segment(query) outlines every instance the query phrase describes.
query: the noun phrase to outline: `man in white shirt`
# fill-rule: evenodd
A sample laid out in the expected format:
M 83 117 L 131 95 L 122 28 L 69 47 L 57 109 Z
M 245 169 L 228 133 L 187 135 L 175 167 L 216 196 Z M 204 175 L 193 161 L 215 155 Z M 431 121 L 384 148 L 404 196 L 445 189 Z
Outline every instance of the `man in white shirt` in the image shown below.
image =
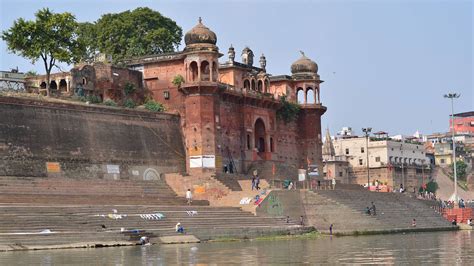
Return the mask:
M 189 188 L 186 193 L 187 204 L 190 205 L 191 205 L 192 199 L 192 194 Z

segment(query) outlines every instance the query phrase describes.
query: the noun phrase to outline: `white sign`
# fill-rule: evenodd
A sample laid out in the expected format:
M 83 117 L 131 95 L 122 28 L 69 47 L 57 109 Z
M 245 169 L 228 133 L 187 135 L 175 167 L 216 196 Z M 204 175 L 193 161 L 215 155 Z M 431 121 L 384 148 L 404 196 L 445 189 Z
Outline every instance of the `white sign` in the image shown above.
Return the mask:
M 132 170 L 132 175 L 137 176 L 139 176 L 139 171 L 137 170 Z
M 203 162 L 202 156 L 190 156 L 190 168 L 202 168 Z
M 205 168 L 215 168 L 215 155 L 203 155 L 202 158 L 202 167 Z
M 304 169 L 298 169 L 298 181 L 305 181 L 306 177 L 306 170 Z
M 107 173 L 110 174 L 120 174 L 120 172 L 119 165 L 107 165 Z

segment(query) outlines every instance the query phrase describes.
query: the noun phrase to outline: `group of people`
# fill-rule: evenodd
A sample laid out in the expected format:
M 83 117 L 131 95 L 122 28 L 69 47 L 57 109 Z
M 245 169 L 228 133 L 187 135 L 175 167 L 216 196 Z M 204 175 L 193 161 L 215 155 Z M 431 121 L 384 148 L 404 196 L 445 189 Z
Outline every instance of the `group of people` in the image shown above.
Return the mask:
M 376 207 L 374 203 L 375 202 L 371 202 L 371 207 L 366 207 L 366 214 L 369 215 L 376 215 Z

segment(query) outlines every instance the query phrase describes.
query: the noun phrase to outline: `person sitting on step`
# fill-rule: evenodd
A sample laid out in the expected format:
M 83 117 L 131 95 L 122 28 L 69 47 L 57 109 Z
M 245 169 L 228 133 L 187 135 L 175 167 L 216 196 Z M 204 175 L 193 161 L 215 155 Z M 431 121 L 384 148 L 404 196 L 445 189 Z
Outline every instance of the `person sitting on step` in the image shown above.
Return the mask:
M 182 233 L 183 235 L 184 231 L 184 227 L 180 225 L 182 224 L 179 222 L 178 222 L 175 227 L 175 229 L 177 233 Z

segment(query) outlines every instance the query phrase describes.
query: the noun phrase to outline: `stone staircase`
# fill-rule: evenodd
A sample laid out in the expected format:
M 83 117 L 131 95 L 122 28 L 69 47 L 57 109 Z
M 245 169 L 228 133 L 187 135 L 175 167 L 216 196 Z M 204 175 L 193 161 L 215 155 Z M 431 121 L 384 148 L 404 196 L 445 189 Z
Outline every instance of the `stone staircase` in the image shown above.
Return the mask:
M 334 224 L 334 232 L 344 233 L 348 233 L 356 231 L 371 231 L 375 232 L 380 231 L 421 230 L 425 229 L 444 230 L 452 229 L 450 223 L 437 213 L 422 200 L 414 199 L 403 194 L 395 193 L 380 193 L 357 189 L 338 189 L 334 190 L 328 190 L 306 191 L 303 196 L 307 218 L 310 224 L 316 227 L 319 231 L 328 232 L 330 224 Z M 366 207 L 371 207 L 371 202 L 375 203 L 377 216 L 370 216 L 365 213 Z M 416 227 L 412 226 L 412 219 L 416 219 Z
M 158 180 L 153 181 L 135 180 L 111 180 L 89 179 L 50 178 L 26 177 L 8 177 L 2 176 L 0 179 L 0 203 L 27 203 L 46 204 L 50 203 L 73 204 L 148 204 L 171 205 L 181 205 L 185 203 L 185 199 L 176 195 L 164 181 Z M 202 201 L 198 200 L 193 203 L 196 205 L 208 205 L 208 201 Z
M 256 208 L 259 206 L 254 204 L 255 203 L 254 199 L 257 194 L 263 200 L 271 191 L 270 186 L 265 179 L 260 179 L 260 189 L 259 191 L 251 189 L 251 180 L 238 180 L 239 186 L 242 189 L 239 191 L 232 191 L 225 196 L 214 200 L 210 200 L 210 206 L 228 206 L 241 207 L 245 211 L 250 212 L 256 215 Z M 240 204 L 241 200 L 247 197 L 253 200 L 248 204 Z
M 242 189 L 238 181 L 241 180 L 250 179 L 250 176 L 248 177 L 242 175 L 234 174 L 217 173 L 215 177 L 215 178 L 223 184 L 228 188 L 233 191 L 242 191 Z
M 287 224 L 283 217 L 274 218 L 262 217 L 257 217 L 248 212 L 243 212 L 240 208 L 230 207 L 188 206 L 167 206 L 107 205 L 102 206 L 94 205 L 40 205 L 32 206 L 28 204 L 1 204 L 0 209 L 0 248 L 15 249 L 26 249 L 40 246 L 45 247 L 59 245 L 78 245 L 82 243 L 125 243 L 129 242 L 136 243 L 136 239 L 131 239 L 130 235 L 121 233 L 121 228 L 128 230 L 140 230 L 144 234 L 150 235 L 153 243 L 158 237 L 175 235 L 175 223 L 180 222 L 184 227 L 187 234 L 192 234 L 203 240 L 221 237 L 250 237 L 272 232 L 298 231 L 305 228 L 292 224 Z M 140 214 L 158 213 L 164 214 L 164 218 L 160 220 L 146 220 L 140 217 Z M 127 215 L 120 219 L 109 218 L 108 214 L 114 214 L 113 209 L 117 210 L 116 215 Z M 39 234 L 45 229 L 49 229 L 52 233 Z M 197 211 L 194 216 L 189 215 L 186 211 Z

